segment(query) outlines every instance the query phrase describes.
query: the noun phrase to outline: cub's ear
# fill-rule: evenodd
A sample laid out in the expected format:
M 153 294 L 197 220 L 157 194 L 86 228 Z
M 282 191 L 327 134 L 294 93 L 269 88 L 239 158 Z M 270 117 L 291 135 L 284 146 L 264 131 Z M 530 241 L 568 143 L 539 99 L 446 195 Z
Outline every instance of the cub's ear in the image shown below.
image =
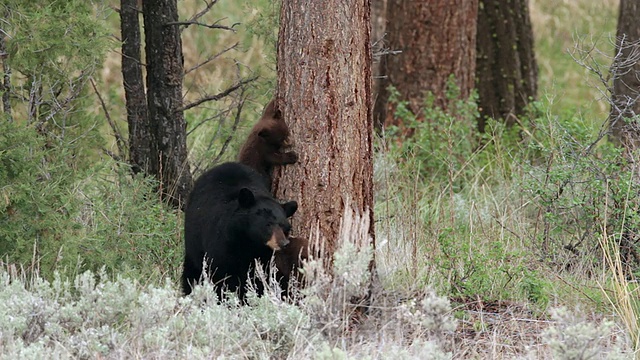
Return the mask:
M 287 218 L 288 218 L 294 215 L 297 210 L 298 206 L 297 202 L 295 201 L 290 201 L 283 204 L 282 205 L 283 208 Z
M 239 192 L 238 199 L 240 207 L 245 208 L 247 208 L 252 206 L 256 203 L 255 197 L 253 193 L 250 189 L 246 188 L 242 188 Z

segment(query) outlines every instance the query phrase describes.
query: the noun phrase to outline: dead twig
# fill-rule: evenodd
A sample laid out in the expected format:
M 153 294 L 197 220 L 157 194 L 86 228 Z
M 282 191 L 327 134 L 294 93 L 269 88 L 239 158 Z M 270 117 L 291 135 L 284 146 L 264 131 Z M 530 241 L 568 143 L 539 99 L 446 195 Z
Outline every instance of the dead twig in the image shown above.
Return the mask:
M 169 22 L 165 24 L 165 26 L 182 25 L 186 26 L 185 27 L 185 28 L 191 25 L 196 25 L 214 29 L 219 29 L 226 30 L 234 32 L 237 31 L 233 28 L 241 23 L 235 23 L 231 26 L 218 25 L 217 23 L 212 24 L 208 24 L 195 21 L 178 21 L 176 22 Z
M 222 157 L 236 132 L 241 116 L 242 111 L 244 104 L 246 100 L 245 92 L 245 88 L 242 86 L 239 98 L 239 102 L 238 102 L 236 115 L 229 134 L 225 140 L 218 154 L 214 159 L 214 163 L 217 163 Z
M 185 111 L 198 106 L 206 102 L 211 101 L 217 101 L 227 96 L 239 88 L 256 80 L 259 76 L 254 76 L 247 79 L 242 80 L 220 93 L 213 95 L 206 96 L 193 102 L 186 105 L 179 109 L 175 112 L 181 111 Z
M 90 76 L 90 82 L 100 102 L 106 118 L 108 123 L 112 130 L 114 136 L 116 140 L 116 144 L 118 149 L 118 153 L 121 155 L 125 155 L 125 147 L 126 143 L 124 139 L 120 130 L 115 122 L 111 117 L 109 112 L 103 99 L 95 84 L 94 79 Z
M 240 43 L 235 43 L 235 44 L 225 49 L 224 49 L 218 53 L 210 56 L 205 60 L 204 61 L 199 63 L 185 71 L 184 75 L 190 74 L 189 73 L 196 70 L 214 60 L 231 50 L 236 49 L 239 44 Z

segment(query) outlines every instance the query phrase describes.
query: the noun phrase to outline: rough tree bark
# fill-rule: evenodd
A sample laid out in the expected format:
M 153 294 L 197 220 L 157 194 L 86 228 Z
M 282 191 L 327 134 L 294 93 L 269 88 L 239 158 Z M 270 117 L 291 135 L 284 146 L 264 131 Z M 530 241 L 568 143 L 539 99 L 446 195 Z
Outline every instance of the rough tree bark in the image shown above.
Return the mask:
M 399 54 L 384 56 L 381 65 L 381 72 L 386 78 L 381 79 L 380 93 L 376 100 L 375 113 L 376 128 L 380 128 L 384 125 L 400 125 L 394 117 L 394 107 L 388 103 L 389 93 L 387 89 L 389 85 L 395 86 L 403 98 L 409 100 L 409 107 L 415 115 L 420 115 L 425 96 L 425 92 L 431 91 L 435 97 L 435 105 L 445 109 L 449 106 L 446 96 L 448 78 L 453 75 L 460 90 L 462 99 L 468 97 L 474 86 L 476 27 L 478 4 L 476 0 L 424 1 L 400 0 L 387 0 L 387 25 L 386 29 L 389 49 L 403 51 Z
M 611 100 L 610 121 L 612 140 L 623 146 L 627 156 L 631 156 L 634 151 L 640 147 L 640 123 L 637 118 L 640 113 L 640 26 L 638 20 L 640 16 L 640 3 L 634 0 L 621 0 L 617 32 L 616 53 L 611 70 L 613 77 L 613 86 Z
M 0 61 L 2 61 L 2 65 L 3 79 L 2 84 L 0 88 L 0 92 L 2 92 L 2 99 L 3 111 L 8 121 L 13 121 L 12 114 L 10 98 L 11 83 L 10 80 L 11 74 L 11 70 L 8 63 L 8 53 L 6 47 L 4 36 L 3 34 L 0 34 Z
M 373 128 L 371 108 L 371 72 L 370 9 L 369 0 L 329 0 L 325 1 L 285 0 L 282 2 L 278 48 L 278 93 L 279 105 L 290 128 L 292 140 L 299 155 L 299 163 L 280 168 L 274 176 L 273 191 L 277 198 L 298 200 L 300 207 L 293 220 L 294 233 L 308 238 L 318 224 L 320 236 L 328 253 L 334 253 L 341 218 L 346 205 L 359 212 L 369 211 L 369 217 L 373 219 Z M 369 232 L 373 238 L 373 220 Z
M 477 28 L 477 47 L 476 70 L 477 86 L 479 97 L 478 105 L 481 117 L 478 121 L 478 130 L 483 133 L 485 129 L 486 118 L 503 119 L 508 126 L 513 126 L 516 122 L 516 117 L 524 113 L 525 108 L 531 100 L 535 99 L 537 90 L 537 66 L 533 49 L 534 44 L 533 33 L 528 6 L 528 0 L 480 0 L 479 4 Z
M 139 17 L 138 0 L 121 0 L 120 10 L 122 41 L 122 69 L 129 133 L 129 162 L 134 173 L 140 172 L 149 173 L 148 160 L 151 156 L 150 129 L 147 114 L 147 103 L 142 73 L 140 24 Z
M 183 68 L 182 47 L 179 26 L 166 24 L 178 22 L 177 0 L 157 0 L 155 1 L 143 1 L 143 8 L 145 35 L 145 47 L 147 71 L 146 85 L 151 147 L 147 174 L 155 175 L 160 182 L 162 197 L 178 208 L 184 206 L 192 185 L 192 179 L 187 158 L 186 135 L 186 125 L 184 120 L 182 94 Z

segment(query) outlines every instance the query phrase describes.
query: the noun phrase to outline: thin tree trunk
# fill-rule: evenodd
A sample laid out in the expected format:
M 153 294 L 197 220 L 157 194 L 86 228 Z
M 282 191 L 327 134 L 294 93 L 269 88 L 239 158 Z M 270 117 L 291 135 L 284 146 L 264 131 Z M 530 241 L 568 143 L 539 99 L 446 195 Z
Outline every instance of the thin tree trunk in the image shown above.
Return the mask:
M 423 106 L 426 92 L 431 92 L 435 97 L 434 105 L 447 110 L 450 101 L 447 97 L 447 85 L 449 77 L 453 74 L 455 83 L 460 88 L 460 98 L 467 98 L 474 86 L 476 27 L 478 4 L 476 0 L 424 1 L 398 0 L 388 0 L 387 9 L 387 25 L 386 29 L 389 49 L 401 51 L 401 54 L 383 56 L 380 73 L 387 78 L 382 79 L 380 93 L 376 101 L 375 113 L 377 129 L 387 125 L 401 125 L 394 116 L 395 108 L 388 101 L 389 97 L 388 86 L 393 85 L 399 92 L 402 98 L 408 100 L 410 110 L 420 117 Z
M 637 117 L 640 113 L 640 24 L 638 20 L 640 16 L 640 4 L 634 0 L 621 0 L 617 32 L 616 53 L 611 71 L 613 75 L 613 91 L 611 101 L 610 121 L 613 140 L 624 147 L 628 156 L 640 147 L 640 123 Z
M 2 87 L 0 90 L 2 93 L 2 97 L 3 111 L 8 121 L 13 121 L 12 114 L 10 99 L 11 82 L 10 79 L 11 74 L 11 70 L 8 63 L 8 53 L 6 47 L 4 36 L 0 33 L 0 59 L 2 62 L 3 78 Z
M 536 97 L 537 87 L 537 66 L 533 49 L 534 41 L 527 0 L 481 0 L 479 4 L 477 38 L 477 64 L 476 73 L 479 98 L 478 105 L 481 116 L 478 122 L 478 130 L 484 133 L 486 118 L 503 119 L 509 127 L 516 123 L 516 118 L 524 113 L 526 106 Z
M 147 114 L 147 102 L 142 74 L 141 43 L 138 0 L 121 0 L 120 11 L 122 39 L 122 69 L 129 133 L 129 162 L 134 173 L 142 172 L 149 173 L 148 162 L 151 151 L 151 140 L 149 124 Z
M 192 179 L 187 158 L 186 137 L 186 126 L 182 106 L 183 59 L 179 26 L 165 24 L 178 21 L 177 0 L 157 0 L 155 1 L 143 1 L 145 37 L 145 47 L 147 67 L 147 93 L 148 113 L 150 126 L 151 148 L 149 160 L 149 173 L 156 176 L 160 182 L 162 197 L 175 206 L 183 208 L 192 185 Z
M 388 52 L 388 42 L 385 35 L 386 27 L 387 5 L 387 0 L 371 0 L 371 12 L 372 16 L 371 27 L 372 50 L 373 54 L 372 69 L 373 78 L 372 83 L 373 99 L 373 103 L 375 103 L 378 96 L 379 96 L 381 84 L 381 78 L 385 75 L 381 73 L 381 60 L 387 50 Z
M 282 4 L 278 48 L 278 100 L 286 121 L 290 125 L 291 138 L 299 155 L 298 164 L 285 166 L 274 174 L 273 191 L 277 198 L 298 200 L 300 206 L 293 222 L 295 234 L 308 238 L 318 225 L 327 252 L 331 254 L 335 251 L 340 222 L 345 206 L 350 205 L 352 209 L 361 213 L 368 211 L 371 220 L 373 216 L 373 128 L 371 108 L 371 60 L 369 0 L 332 0 L 322 1 L 284 0 Z M 373 239 L 373 221 L 370 221 L 370 233 Z

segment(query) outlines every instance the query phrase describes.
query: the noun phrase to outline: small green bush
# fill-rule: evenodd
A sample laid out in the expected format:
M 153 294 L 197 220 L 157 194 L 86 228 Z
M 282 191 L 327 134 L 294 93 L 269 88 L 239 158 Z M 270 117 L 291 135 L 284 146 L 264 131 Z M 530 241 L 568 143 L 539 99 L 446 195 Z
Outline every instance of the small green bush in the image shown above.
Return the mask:
M 446 97 L 452 105 L 447 111 L 434 105 L 435 97 L 431 94 L 427 94 L 421 114 L 414 114 L 409 108 L 408 101 L 402 99 L 402 95 L 395 88 L 391 87 L 389 101 L 397 106 L 394 116 L 402 120 L 402 128 L 411 132 L 413 136 L 405 137 L 398 127 L 390 126 L 385 129 L 393 158 L 402 160 L 404 166 L 407 171 L 419 171 L 422 179 L 434 182 L 451 182 L 456 190 L 463 186 L 471 170 L 467 166 L 468 161 L 472 158 L 478 143 L 476 130 L 478 114 L 476 103 L 477 95 L 473 95 L 468 99 L 460 99 L 460 91 L 450 77 Z

